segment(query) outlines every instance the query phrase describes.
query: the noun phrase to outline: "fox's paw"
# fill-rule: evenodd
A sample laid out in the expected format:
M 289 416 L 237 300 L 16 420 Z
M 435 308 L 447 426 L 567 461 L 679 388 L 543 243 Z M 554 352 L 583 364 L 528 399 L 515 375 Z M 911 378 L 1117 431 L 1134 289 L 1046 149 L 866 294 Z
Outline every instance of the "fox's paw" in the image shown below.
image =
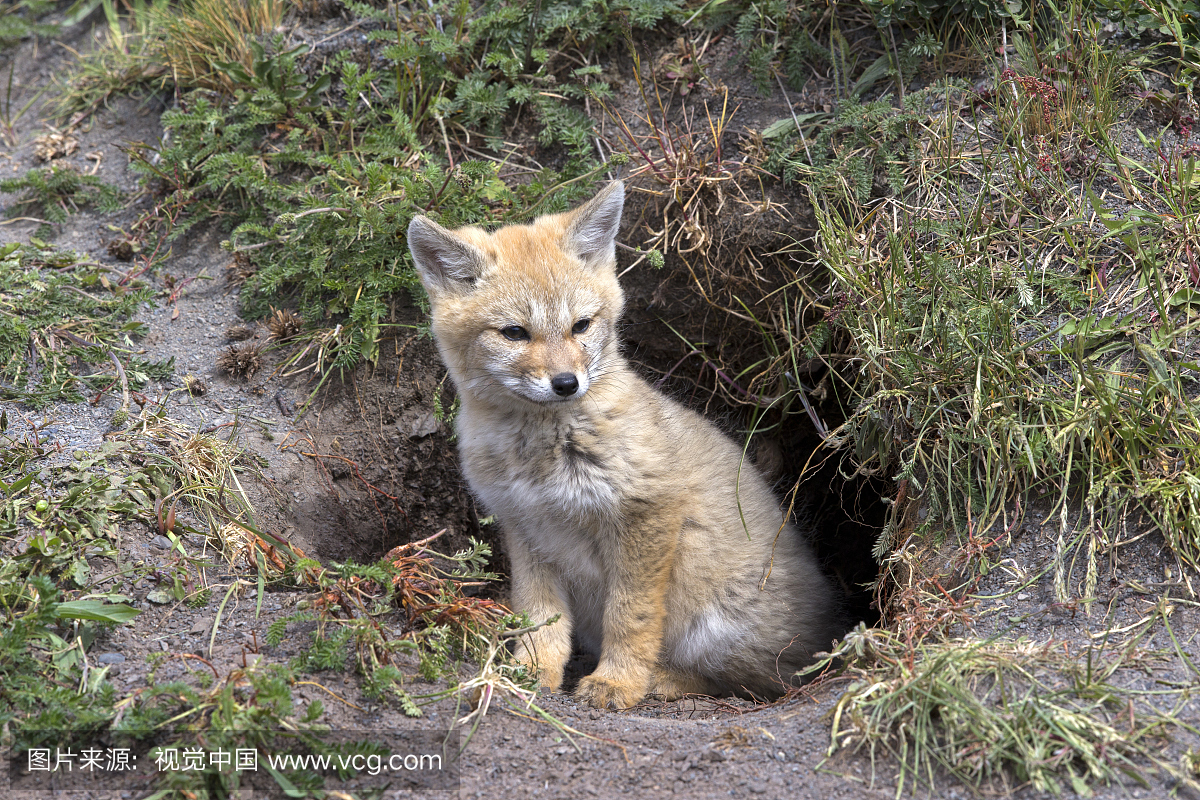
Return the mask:
M 526 648 L 519 646 L 514 654 L 515 659 L 530 673 L 537 677 L 540 687 L 547 691 L 557 691 L 561 686 L 564 672 L 565 660 L 560 663 L 548 663 L 550 659 L 546 658 L 535 660 Z
M 709 694 L 709 686 L 701 679 L 681 673 L 662 671 L 657 671 L 652 678 L 651 688 L 647 693 L 666 701 L 674 701 L 687 694 Z
M 632 707 L 644 697 L 646 691 L 642 688 L 594 674 L 586 677 L 581 680 L 575 693 L 576 698 L 596 708 L 605 709 L 620 709 Z
M 563 681 L 563 668 L 554 669 L 542 668 L 544 669 L 533 670 L 537 677 L 540 688 L 548 692 L 555 692 L 560 689 Z

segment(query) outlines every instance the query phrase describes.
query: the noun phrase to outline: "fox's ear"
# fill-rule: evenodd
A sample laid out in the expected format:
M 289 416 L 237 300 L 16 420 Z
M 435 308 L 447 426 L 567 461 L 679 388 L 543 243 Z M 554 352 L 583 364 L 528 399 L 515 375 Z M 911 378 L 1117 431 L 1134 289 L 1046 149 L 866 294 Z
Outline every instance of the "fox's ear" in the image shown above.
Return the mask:
M 623 183 L 615 180 L 590 201 L 573 212 L 564 237 L 564 247 L 592 267 L 613 263 L 615 256 L 615 240 L 619 227 L 625 197 Z
M 484 267 L 485 257 L 476 247 L 460 238 L 450 231 L 424 216 L 415 216 L 408 227 L 407 239 L 416 269 L 427 290 L 454 291 L 472 286 L 481 275 Z

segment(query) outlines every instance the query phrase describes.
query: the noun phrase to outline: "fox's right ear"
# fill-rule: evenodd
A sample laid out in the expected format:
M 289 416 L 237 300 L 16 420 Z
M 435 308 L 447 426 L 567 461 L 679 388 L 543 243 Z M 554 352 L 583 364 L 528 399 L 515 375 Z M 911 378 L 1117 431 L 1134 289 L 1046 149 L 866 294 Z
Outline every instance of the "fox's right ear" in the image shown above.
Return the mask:
M 450 231 L 424 216 L 416 216 L 411 220 L 407 233 L 408 244 L 417 271 L 427 290 L 456 291 L 472 286 L 482 274 L 484 267 L 484 256 L 476 247 L 463 240 Z

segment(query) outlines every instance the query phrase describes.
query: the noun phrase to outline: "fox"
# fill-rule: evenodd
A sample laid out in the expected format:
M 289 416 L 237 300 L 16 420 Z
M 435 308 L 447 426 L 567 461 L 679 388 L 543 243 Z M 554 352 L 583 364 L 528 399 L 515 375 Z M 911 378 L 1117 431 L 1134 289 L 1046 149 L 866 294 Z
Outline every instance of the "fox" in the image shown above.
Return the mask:
M 461 469 L 474 496 L 500 525 L 510 560 L 512 605 L 536 624 L 554 620 L 521 637 L 513 653 L 547 691 L 559 691 L 574 641 L 598 658 L 597 667 L 576 686 L 575 698 L 598 709 L 628 709 L 649 695 L 671 701 L 688 694 L 775 698 L 786 692 L 791 677 L 844 632 L 839 596 L 765 480 L 742 456 L 741 449 L 710 421 L 660 392 L 637 374 L 621 353 L 618 328 L 625 304 L 614 253 L 625 199 L 624 183 L 615 180 L 580 208 L 489 231 L 471 226 L 450 230 L 420 214 L 411 220 L 406 237 L 416 271 L 429 299 L 432 335 L 461 401 L 455 423 Z

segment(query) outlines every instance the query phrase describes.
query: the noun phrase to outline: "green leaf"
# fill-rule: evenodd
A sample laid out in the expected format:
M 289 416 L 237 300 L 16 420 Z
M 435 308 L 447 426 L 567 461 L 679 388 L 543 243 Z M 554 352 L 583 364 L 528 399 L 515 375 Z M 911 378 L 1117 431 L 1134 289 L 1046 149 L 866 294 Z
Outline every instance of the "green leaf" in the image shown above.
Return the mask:
M 34 473 L 30 473 L 25 476 L 12 483 L 4 493 L 10 497 L 13 497 L 28 487 L 35 476 Z
M 797 114 L 794 119 L 790 117 L 775 121 L 762 130 L 761 135 L 763 139 L 770 139 L 779 137 L 795 131 L 797 122 L 801 124 L 819 119 L 829 115 L 824 112 L 808 112 L 810 113 Z
M 60 603 L 56 606 L 55 611 L 57 617 L 61 618 L 120 623 L 128 621 L 140 614 L 140 611 L 124 604 L 109 604 L 99 600 L 80 600 Z
M 882 55 L 866 68 L 855 83 L 850 92 L 851 96 L 856 97 L 869 89 L 877 82 L 892 72 L 889 55 Z
M 1188 287 L 1184 287 L 1173 293 L 1168 301 L 1169 305 L 1174 307 L 1185 306 L 1200 305 L 1200 291 Z
M 287 797 L 302 798 L 307 797 L 308 793 L 303 789 L 299 788 L 293 783 L 281 772 L 273 767 L 268 763 L 264 762 L 263 765 L 272 776 L 281 789 Z

